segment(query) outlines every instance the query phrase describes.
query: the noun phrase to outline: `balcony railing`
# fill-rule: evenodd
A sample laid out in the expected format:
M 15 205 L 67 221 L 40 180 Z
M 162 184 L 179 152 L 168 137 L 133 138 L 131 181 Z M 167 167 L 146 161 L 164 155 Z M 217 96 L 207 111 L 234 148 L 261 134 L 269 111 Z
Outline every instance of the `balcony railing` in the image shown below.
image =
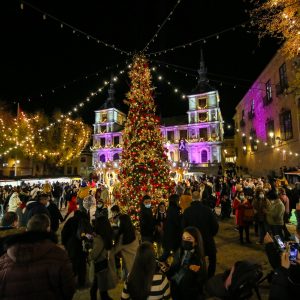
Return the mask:
M 270 97 L 267 95 L 266 94 L 263 98 L 263 106 L 267 106 L 268 105 L 273 101 L 272 97 Z
M 284 93 L 284 92 L 288 87 L 288 83 L 286 82 L 282 83 L 280 82 L 276 84 L 276 96 L 278 96 Z

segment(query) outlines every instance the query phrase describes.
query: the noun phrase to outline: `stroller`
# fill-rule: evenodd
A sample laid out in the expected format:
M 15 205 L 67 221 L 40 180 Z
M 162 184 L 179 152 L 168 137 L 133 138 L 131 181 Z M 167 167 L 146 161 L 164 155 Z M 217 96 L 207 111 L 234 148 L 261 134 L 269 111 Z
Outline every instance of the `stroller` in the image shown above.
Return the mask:
M 239 261 L 235 263 L 233 272 L 229 271 L 224 272 L 224 274 L 219 274 L 209 279 L 205 286 L 204 290 L 206 295 L 210 297 L 216 297 L 223 300 L 246 300 L 251 298 L 254 290 L 258 299 L 261 300 L 261 298 L 258 287 L 259 282 L 263 275 L 261 265 L 247 261 Z M 230 284 L 226 289 L 225 285 L 225 281 L 228 285 L 228 279 L 231 273 L 231 280 Z

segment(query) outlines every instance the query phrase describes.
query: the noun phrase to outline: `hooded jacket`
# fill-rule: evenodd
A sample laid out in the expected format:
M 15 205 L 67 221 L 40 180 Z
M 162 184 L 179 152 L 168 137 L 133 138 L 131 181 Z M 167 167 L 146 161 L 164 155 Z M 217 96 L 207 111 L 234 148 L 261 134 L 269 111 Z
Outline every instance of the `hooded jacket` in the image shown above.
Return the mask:
M 6 241 L 6 245 L 7 252 L 0 259 L 0 290 L 1 300 L 15 300 L 19 299 L 26 300 L 36 300 L 40 299 L 47 300 L 65 300 L 72 299 L 75 289 L 75 284 L 72 272 L 72 268 L 66 252 L 56 245 L 56 236 L 47 232 L 28 232 L 12 236 Z

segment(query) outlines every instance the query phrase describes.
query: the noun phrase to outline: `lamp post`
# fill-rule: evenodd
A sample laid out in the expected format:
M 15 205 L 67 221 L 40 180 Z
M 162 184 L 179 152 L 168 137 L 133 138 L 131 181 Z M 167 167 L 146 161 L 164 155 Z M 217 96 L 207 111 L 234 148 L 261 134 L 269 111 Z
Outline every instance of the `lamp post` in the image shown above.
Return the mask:
M 14 168 L 15 166 L 14 173 L 15 178 L 17 175 L 17 166 L 20 162 L 20 160 L 15 160 L 15 164 Z

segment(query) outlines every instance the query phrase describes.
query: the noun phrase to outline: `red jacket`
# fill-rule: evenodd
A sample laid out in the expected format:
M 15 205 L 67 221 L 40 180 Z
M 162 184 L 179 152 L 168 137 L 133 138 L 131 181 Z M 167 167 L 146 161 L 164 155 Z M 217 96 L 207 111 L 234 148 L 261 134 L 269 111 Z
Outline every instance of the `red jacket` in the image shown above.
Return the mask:
M 237 225 L 241 226 L 245 226 L 246 224 L 243 219 L 244 219 L 244 213 L 245 209 L 249 208 L 253 208 L 250 202 L 246 199 L 243 202 L 243 203 L 237 198 L 235 198 L 232 205 L 233 209 L 235 209 L 236 223 Z

